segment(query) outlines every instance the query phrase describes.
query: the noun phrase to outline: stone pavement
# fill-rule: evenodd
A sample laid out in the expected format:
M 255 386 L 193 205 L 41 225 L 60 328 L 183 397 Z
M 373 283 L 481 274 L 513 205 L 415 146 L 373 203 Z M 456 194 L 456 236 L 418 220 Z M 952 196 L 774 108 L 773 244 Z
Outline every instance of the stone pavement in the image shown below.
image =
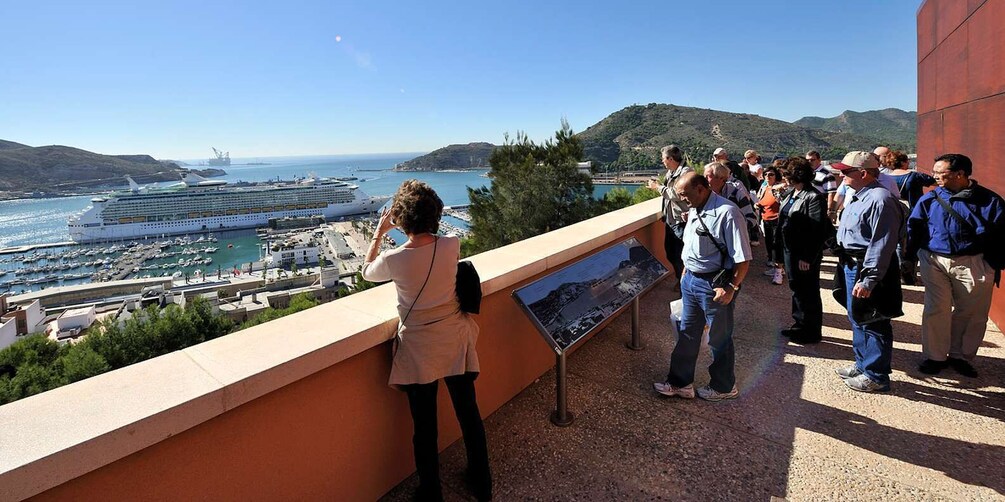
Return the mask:
M 497 500 L 1005 500 L 1005 337 L 991 322 L 975 365 L 981 376 L 970 380 L 949 370 L 934 378 L 918 372 L 923 287 L 905 287 L 905 316 L 894 321 L 893 385 L 890 393 L 863 394 L 848 390 L 832 370 L 852 362 L 851 333 L 844 311 L 824 289 L 824 341 L 807 347 L 787 343 L 777 332 L 791 323 L 788 286 L 773 286 L 762 273 L 764 249 L 755 247 L 756 258 L 738 300 L 735 335 L 739 399 L 717 403 L 663 397 L 652 391 L 651 382 L 664 380 L 673 343 L 668 337 L 667 301 L 678 297 L 666 280 L 642 299 L 641 329 L 645 350 L 636 353 L 624 347 L 630 332 L 630 315 L 624 314 L 569 357 L 569 409 L 577 414 L 575 422 L 568 428 L 554 427 L 547 418 L 555 403 L 553 370 L 485 420 Z M 464 447 L 460 440 L 441 453 L 441 472 L 446 500 L 471 500 L 461 477 L 464 466 Z M 418 482 L 414 474 L 385 496 L 384 500 L 408 500 Z M 697 365 L 696 388 L 707 383 L 710 357 L 706 346 Z M 835 261 L 827 256 L 823 268 L 823 288 L 829 288 Z

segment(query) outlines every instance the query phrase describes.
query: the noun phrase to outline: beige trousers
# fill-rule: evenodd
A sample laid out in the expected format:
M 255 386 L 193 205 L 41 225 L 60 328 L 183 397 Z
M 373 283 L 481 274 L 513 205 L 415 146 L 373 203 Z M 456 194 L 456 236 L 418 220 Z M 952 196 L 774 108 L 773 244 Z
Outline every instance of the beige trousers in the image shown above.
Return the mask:
M 923 249 L 918 251 L 920 271 L 925 287 L 925 294 L 921 333 L 923 352 L 928 359 L 943 361 L 948 357 L 971 360 L 975 357 L 985 334 L 993 288 L 994 271 L 983 258 L 982 254 L 950 258 L 937 255 Z

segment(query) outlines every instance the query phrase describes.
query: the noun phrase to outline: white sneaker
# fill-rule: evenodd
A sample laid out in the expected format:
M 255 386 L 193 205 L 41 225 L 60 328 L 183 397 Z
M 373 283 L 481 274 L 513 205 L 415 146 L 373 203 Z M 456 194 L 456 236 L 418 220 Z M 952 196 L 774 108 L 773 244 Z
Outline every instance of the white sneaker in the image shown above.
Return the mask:
M 771 283 L 777 285 L 781 285 L 783 282 L 783 273 L 781 269 L 776 268 L 773 273 Z
M 776 270 L 780 270 L 773 267 L 769 268 L 763 272 L 764 277 L 765 276 L 769 276 L 769 277 L 774 275 Z
M 702 387 L 698 391 L 698 396 L 705 400 L 714 402 L 729 399 L 735 399 L 738 395 L 738 388 L 734 385 L 730 392 L 722 393 L 716 391 L 709 386 Z
M 765 262 L 765 266 L 774 268 L 777 265 L 776 262 L 769 260 Z
M 663 395 L 670 397 L 680 397 L 686 399 L 695 399 L 695 391 L 692 383 L 684 387 L 678 388 L 673 386 L 667 382 L 657 382 L 652 385 L 655 391 Z

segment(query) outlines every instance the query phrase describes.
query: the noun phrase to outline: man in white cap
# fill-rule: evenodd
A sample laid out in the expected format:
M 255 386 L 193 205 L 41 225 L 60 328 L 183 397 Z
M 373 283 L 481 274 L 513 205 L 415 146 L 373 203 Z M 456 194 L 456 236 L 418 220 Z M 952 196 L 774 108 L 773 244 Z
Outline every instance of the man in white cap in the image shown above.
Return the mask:
M 836 372 L 852 390 L 864 392 L 889 391 L 893 338 L 891 318 L 902 314 L 901 308 L 902 296 L 896 249 L 898 243 L 906 233 L 904 209 L 898 198 L 882 187 L 878 181 L 879 163 L 874 153 L 854 151 L 848 153 L 841 162 L 831 166 L 841 171 L 850 187 L 855 190 L 841 217 L 837 235 L 842 257 L 835 279 L 837 284 L 846 288 L 845 303 L 852 328 L 855 363 L 849 367 L 837 368 Z
M 751 188 L 751 184 L 748 173 L 745 169 L 740 166 L 737 162 L 729 160 L 728 152 L 724 148 L 720 147 L 714 150 L 713 155 L 713 160 L 722 164 L 728 167 L 733 177 L 741 183 L 749 192 Z

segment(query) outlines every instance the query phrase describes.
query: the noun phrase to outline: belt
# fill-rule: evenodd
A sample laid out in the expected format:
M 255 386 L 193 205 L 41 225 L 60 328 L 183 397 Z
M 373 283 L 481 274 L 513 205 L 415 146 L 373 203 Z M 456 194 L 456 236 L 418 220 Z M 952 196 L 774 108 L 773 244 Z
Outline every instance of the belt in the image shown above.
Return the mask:
M 711 272 L 693 272 L 689 271 L 687 272 L 701 279 L 708 280 L 713 278 L 721 271 L 719 270 Z
M 948 254 L 935 252 L 929 250 L 930 253 L 937 256 L 949 259 L 952 259 L 964 256 L 972 256 L 981 255 L 981 252 L 969 253 Z

